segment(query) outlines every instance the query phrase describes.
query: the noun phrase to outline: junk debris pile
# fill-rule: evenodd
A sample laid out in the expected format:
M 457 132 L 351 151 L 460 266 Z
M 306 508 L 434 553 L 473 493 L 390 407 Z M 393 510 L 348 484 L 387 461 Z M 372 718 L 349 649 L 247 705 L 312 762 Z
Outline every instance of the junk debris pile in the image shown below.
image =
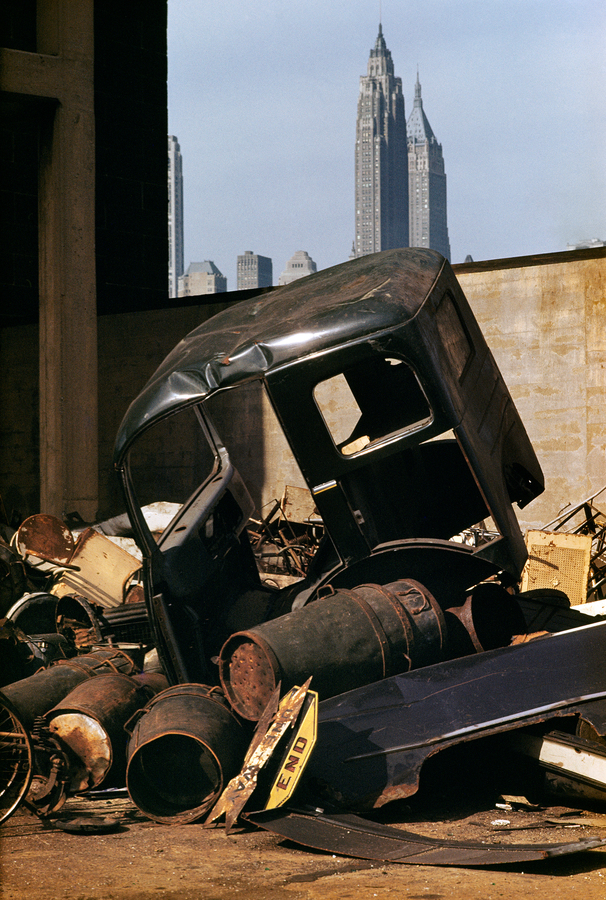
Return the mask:
M 604 604 L 606 519 L 595 505 L 600 491 L 524 540 L 512 506 L 525 506 L 544 490 L 542 472 L 517 410 L 448 262 L 433 251 L 408 248 L 357 259 L 231 307 L 192 332 L 173 350 L 128 409 L 117 435 L 114 460 L 127 514 L 75 530 L 49 515 L 31 516 L 0 539 L 0 718 L 0 816 L 4 820 L 22 804 L 42 816 L 54 816 L 69 796 L 125 785 L 133 802 L 149 819 L 168 824 L 247 821 L 305 845 L 351 856 L 439 865 L 481 865 L 543 858 L 602 845 L 600 837 L 564 844 L 489 844 L 430 839 L 367 817 L 388 802 L 414 797 L 435 763 L 455 749 L 485 750 L 498 786 L 577 797 L 579 803 L 606 801 L 606 622 Z M 221 403 L 249 405 L 253 385 L 260 410 L 273 409 L 302 480 L 259 513 L 248 492 L 259 466 L 242 463 Z M 168 426 L 171 446 L 153 437 Z M 186 448 L 174 466 L 173 447 Z

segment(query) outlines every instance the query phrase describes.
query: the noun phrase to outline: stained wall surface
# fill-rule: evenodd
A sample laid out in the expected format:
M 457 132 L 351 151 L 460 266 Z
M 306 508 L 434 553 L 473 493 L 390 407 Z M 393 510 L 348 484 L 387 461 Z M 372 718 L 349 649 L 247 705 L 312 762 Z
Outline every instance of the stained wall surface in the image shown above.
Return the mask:
M 523 528 L 542 526 L 552 521 L 566 504 L 575 504 L 602 488 L 606 482 L 606 256 L 602 251 L 571 252 L 454 267 L 455 273 L 472 307 L 522 418 L 545 474 L 546 488 L 545 493 L 517 515 Z

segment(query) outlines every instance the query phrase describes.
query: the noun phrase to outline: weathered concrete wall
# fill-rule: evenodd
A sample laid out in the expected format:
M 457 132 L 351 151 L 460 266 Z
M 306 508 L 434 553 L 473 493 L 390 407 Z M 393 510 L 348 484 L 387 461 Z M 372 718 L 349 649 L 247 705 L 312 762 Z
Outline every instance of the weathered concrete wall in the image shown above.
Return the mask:
M 99 506 L 97 314 L 160 307 L 166 302 L 168 232 L 166 170 L 167 98 L 167 0 L 104 1 L 84 0 L 3 0 L 0 28 L 0 88 L 2 95 L 3 162 L 0 189 L 3 214 L 0 323 L 8 329 L 0 340 L 12 342 L 2 361 L 18 350 L 25 335 L 10 329 L 38 322 L 39 350 L 17 360 L 25 379 L 13 385 L 10 374 L 3 371 L 2 429 L 10 438 L 0 458 L 0 486 L 15 499 L 16 508 L 28 507 L 35 493 L 43 510 L 62 516 L 75 509 L 90 520 Z M 29 414 L 29 403 L 14 416 L 14 399 L 26 383 L 36 401 L 35 443 L 11 454 L 11 446 Z M 37 386 L 29 377 L 35 366 Z
M 102 316 L 98 319 L 98 354 L 99 368 L 98 391 L 99 425 L 99 508 L 95 518 L 113 515 L 124 509 L 116 478 L 111 467 L 114 441 L 121 420 L 128 406 L 164 358 L 183 336 L 228 304 L 209 303 L 205 305 Z M 2 377 L 0 381 L 0 494 L 8 516 L 24 517 L 45 510 L 40 508 L 38 373 L 38 326 L 34 324 L 0 328 L 0 358 L 2 362 Z M 78 384 L 78 368 L 74 365 L 68 374 Z M 68 513 L 83 513 L 82 509 L 67 509 Z
M 582 251 L 534 258 L 455 266 L 455 271 L 473 308 L 518 407 L 545 472 L 547 491 L 518 515 L 523 528 L 540 526 L 552 519 L 565 504 L 577 502 L 606 484 L 606 254 L 596 251 Z M 243 298 L 242 294 L 227 295 L 199 305 L 101 316 L 98 322 L 99 396 L 99 446 L 100 516 L 112 515 L 122 510 L 122 501 L 111 465 L 114 441 L 123 413 L 159 364 L 184 335 L 220 310 Z M 37 328 L 33 325 L 0 329 L 2 376 L 0 383 L 0 491 L 8 510 L 17 509 L 24 515 L 39 511 Z M 271 410 L 251 387 L 242 404 L 227 394 L 216 419 L 220 432 L 232 448 L 235 465 L 248 473 L 252 495 L 258 509 L 281 495 L 285 485 L 302 483 Z M 158 480 L 158 496 L 162 496 L 163 480 Z
M 546 492 L 518 514 L 522 528 L 542 526 L 552 520 L 564 506 L 578 502 L 601 488 L 606 482 L 606 256 L 595 251 L 591 254 L 562 253 L 530 259 L 516 259 L 454 267 L 459 281 L 473 309 L 513 397 L 545 473 Z

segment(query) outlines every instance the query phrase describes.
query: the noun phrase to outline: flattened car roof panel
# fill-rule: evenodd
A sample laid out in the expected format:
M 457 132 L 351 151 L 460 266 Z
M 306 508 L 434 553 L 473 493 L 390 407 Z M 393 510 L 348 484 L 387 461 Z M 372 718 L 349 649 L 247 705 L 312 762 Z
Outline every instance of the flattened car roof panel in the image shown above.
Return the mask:
M 118 464 L 135 435 L 153 422 L 183 406 L 199 401 L 219 389 L 255 378 L 280 365 L 407 322 L 418 312 L 444 265 L 444 259 L 434 251 L 414 248 L 388 251 L 327 269 L 272 292 L 235 305 L 213 317 L 186 336 L 168 356 L 127 411 L 117 435 L 114 459 Z

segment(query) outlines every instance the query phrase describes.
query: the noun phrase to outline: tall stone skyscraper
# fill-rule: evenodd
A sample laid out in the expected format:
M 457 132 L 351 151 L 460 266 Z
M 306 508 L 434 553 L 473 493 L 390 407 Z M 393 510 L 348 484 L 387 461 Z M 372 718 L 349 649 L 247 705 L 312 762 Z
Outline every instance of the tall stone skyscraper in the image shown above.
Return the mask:
M 169 298 L 176 298 L 178 294 L 178 280 L 184 271 L 184 235 L 183 212 L 183 191 L 182 158 L 179 144 L 175 136 L 168 136 L 168 208 L 169 252 L 168 268 L 169 272 Z
M 450 260 L 450 248 L 447 224 L 447 201 L 446 178 L 441 145 L 437 141 L 425 114 L 423 108 L 419 78 L 417 74 L 413 109 L 407 123 L 409 180 L 410 246 L 423 247 L 434 249 Z
M 375 46 L 370 52 L 366 76 L 361 76 L 357 116 L 355 163 L 355 255 L 358 257 L 388 249 L 409 246 L 408 173 L 406 123 L 401 78 L 395 78 L 391 53 L 387 48 L 380 24 Z

